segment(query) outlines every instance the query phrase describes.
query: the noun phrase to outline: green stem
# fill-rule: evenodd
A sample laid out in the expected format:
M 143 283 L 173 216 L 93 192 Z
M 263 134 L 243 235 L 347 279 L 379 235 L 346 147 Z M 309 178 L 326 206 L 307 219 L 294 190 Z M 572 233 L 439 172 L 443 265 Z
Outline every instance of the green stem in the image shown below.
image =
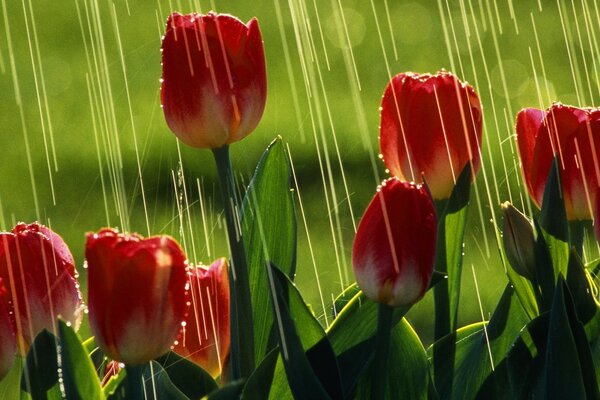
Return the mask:
M 220 184 L 221 194 L 225 214 L 231 258 L 231 266 L 229 270 L 230 280 L 230 294 L 231 344 L 230 355 L 232 370 L 232 380 L 249 377 L 254 369 L 254 335 L 250 288 L 247 262 L 239 217 L 239 204 L 229 154 L 229 145 L 213 149 Z
M 447 276 L 433 287 L 434 301 L 434 340 L 437 341 L 452 332 L 450 303 L 449 282 L 451 278 L 448 274 L 445 220 L 448 200 L 435 201 L 438 223 L 438 231 L 436 249 L 435 270 Z M 448 358 L 454 361 L 455 353 L 454 341 L 453 340 L 447 350 L 447 354 L 440 354 L 442 350 L 437 346 L 433 346 L 434 354 L 433 368 L 434 372 L 434 380 L 440 381 L 442 376 L 450 376 L 450 390 L 452 383 L 452 371 L 447 371 L 444 360 Z
M 143 372 L 145 365 L 142 365 L 134 365 L 136 366 L 128 365 L 125 366 L 126 374 L 126 398 L 132 400 L 145 400 L 144 389 Z
M 386 304 L 379 304 L 378 313 L 378 322 L 377 329 L 376 346 L 374 355 L 372 373 L 373 373 L 371 391 L 371 398 L 375 400 L 384 399 L 385 397 L 387 385 L 389 353 L 391 328 L 392 317 L 394 309 Z
M 434 324 L 434 338 L 436 341 L 450 333 L 451 329 L 450 314 L 449 285 L 448 287 L 449 276 L 433 287 L 434 294 L 435 315 Z M 447 274 L 448 270 L 446 260 L 445 221 L 445 217 L 447 201 L 444 200 L 440 201 L 435 201 L 436 211 L 438 219 L 438 230 L 436 250 L 435 269 L 441 273 Z

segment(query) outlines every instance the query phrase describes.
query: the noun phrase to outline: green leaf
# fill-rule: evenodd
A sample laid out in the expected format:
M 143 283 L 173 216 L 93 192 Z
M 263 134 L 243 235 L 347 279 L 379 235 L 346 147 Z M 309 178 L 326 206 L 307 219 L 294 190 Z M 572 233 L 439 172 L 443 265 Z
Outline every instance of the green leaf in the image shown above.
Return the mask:
M 340 381 L 330 381 L 331 375 L 327 375 L 328 380 L 322 380 L 315 369 L 316 365 L 311 363 L 310 357 L 305 353 L 304 346 L 314 345 L 315 339 L 319 343 L 327 338 L 319 340 L 317 332 L 306 336 L 305 331 L 312 331 L 318 322 L 304 304 L 305 312 L 297 313 L 292 316 L 291 311 L 294 297 L 299 295 L 294 294 L 295 290 L 288 277 L 269 264 L 271 297 L 273 312 L 277 317 L 276 323 L 278 342 L 290 388 L 296 398 L 319 399 L 339 398 L 341 393 Z M 326 345 L 320 353 L 327 355 Z M 295 322 L 303 328 L 299 331 L 296 329 Z M 305 323 L 298 319 L 303 316 Z M 333 358 L 333 352 L 330 348 L 330 354 Z M 322 362 L 328 360 L 325 358 L 320 360 Z M 314 322 L 308 322 L 311 318 Z M 335 357 L 333 361 L 335 366 Z
M 438 231 L 435 270 L 439 272 L 447 274 L 448 278 L 439 282 L 434 288 L 435 308 L 435 337 L 439 338 L 455 330 L 457 322 L 462 268 L 463 241 L 466 224 L 472 175 L 470 164 L 467 164 L 460 175 L 450 197 L 445 205 L 437 203 L 438 210 L 443 209 L 438 216 Z
M 255 343 L 255 359 L 259 363 L 274 346 L 270 340 L 273 322 L 269 300 L 269 291 L 265 264 L 271 261 L 292 278 L 295 271 L 297 233 L 293 194 L 291 190 L 291 176 L 289 162 L 282 139 L 278 137 L 268 146 L 261 159 L 250 183 L 242 205 L 242 229 L 248 264 L 252 301 Z
M 37 335 L 27 355 L 21 379 L 21 389 L 30 393 L 33 399 L 45 399 L 47 391 L 58 384 L 58 371 L 57 338 L 45 329 Z
M 22 392 L 20 383 L 22 378 L 22 374 L 24 366 L 24 361 L 22 357 L 16 356 L 10 371 L 8 373 L 0 382 L 0 399 L 19 399 L 24 392 Z
M 508 353 L 506 358 L 496 369 L 493 375 L 497 382 L 505 381 L 509 383 L 511 389 L 505 388 L 506 395 L 504 398 L 512 399 L 515 398 L 531 398 L 534 390 L 540 379 L 543 369 L 544 355 L 546 351 L 549 319 L 549 312 L 545 312 L 538 317 L 529 322 L 521 332 Z
M 271 385 L 268 398 L 274 400 L 293 400 L 294 398 L 289 385 L 288 382 L 284 364 L 280 353 L 278 350 L 278 355 Z
M 387 385 L 385 387 L 385 398 L 390 399 L 398 398 L 399 394 L 406 399 L 427 399 L 429 390 L 429 366 L 425 350 L 419 338 L 405 318 L 392 329 L 389 352 Z M 371 374 L 364 374 L 358 385 L 356 398 L 369 398 L 371 393 Z M 355 397 L 346 395 L 345 398 L 353 398 Z
M 505 383 L 501 386 L 495 385 L 503 395 L 499 398 L 597 398 L 598 390 L 592 353 L 582 325 L 577 319 L 572 299 L 561 276 L 555 291 L 551 311 L 544 313 L 527 324 L 521 332 L 503 361 L 496 369 L 493 375 L 497 382 Z M 486 397 L 490 392 L 483 392 Z
M 184 394 L 190 398 L 196 399 L 204 396 L 218 388 L 217 384 L 209 374 L 197 365 L 173 352 L 169 352 L 155 360 L 163 367 L 172 383 Z
M 327 331 L 328 336 L 333 349 L 338 358 L 338 363 L 343 384 L 345 398 L 351 398 L 356 388 L 360 376 L 366 369 L 373 355 L 375 335 L 377 327 L 378 304 L 366 298 L 362 292 L 358 292 L 347 304 L 338 315 Z M 391 326 L 396 326 L 411 307 L 401 307 L 394 310 Z
M 592 388 L 586 387 L 580 356 L 585 353 L 585 349 L 578 346 L 577 333 L 572 330 L 578 326 L 573 326 L 572 322 L 578 324 L 574 315 L 570 301 L 565 298 L 564 281 L 560 278 L 556 289 L 549 322 L 548 342 L 545 355 L 545 372 L 540 386 L 541 398 L 582 398 L 591 398 L 587 396 L 597 391 L 597 384 Z M 587 352 L 591 362 L 591 356 L 588 345 Z M 583 343 L 587 346 L 587 340 Z M 580 326 L 581 332 L 584 329 Z
M 371 339 L 375 335 L 377 324 L 377 308 L 378 304 L 368 299 L 361 291 L 356 294 L 353 298 L 342 310 L 327 330 L 327 335 L 335 353 L 338 356 L 367 340 Z M 411 307 L 399 307 L 394 310 L 392 322 L 392 326 L 398 323 L 408 311 Z
M 150 361 L 145 367 L 143 371 L 146 399 L 149 400 L 186 400 L 188 399 L 177 387 L 171 380 L 168 374 L 157 361 Z
M 584 324 L 592 320 L 598 311 L 598 306 L 593 295 L 593 290 L 590 283 L 590 278 L 587 273 L 580 258 L 573 248 L 570 255 L 566 281 L 573 298 L 574 306 L 579 320 Z
M 559 160 L 555 157 L 547 178 L 543 196 L 540 218 L 540 225 L 547 233 L 564 242 L 568 242 L 569 238 L 568 226 L 566 212 L 562 192 L 559 168 Z
M 242 398 L 246 400 L 260 400 L 267 399 L 272 385 L 276 367 L 279 356 L 279 349 L 278 347 L 271 350 L 251 375 L 248 379 L 242 393 Z
M 332 313 L 332 319 L 338 318 L 337 316 L 343 309 L 352 299 L 356 294 L 360 292 L 360 289 L 356 283 L 353 283 L 349 286 L 335 299 L 331 309 Z
M 145 365 L 133 368 L 141 368 L 141 376 L 144 381 L 143 393 L 146 400 L 188 400 L 188 397 L 183 394 L 171 380 L 168 374 L 161 365 L 156 361 L 151 361 Z M 107 398 L 110 400 L 128 400 L 132 397 L 127 393 L 129 383 L 126 374 L 127 370 L 121 370 L 119 375 L 125 375 L 121 380 L 119 385 L 112 395 Z
M 506 273 L 509 281 L 513 287 L 522 307 L 530 320 L 533 319 L 539 315 L 539 311 L 535 293 L 531 282 L 517 273 L 511 268 L 505 268 Z M 504 265 L 507 266 L 507 261 L 503 259 Z
M 554 271 L 554 281 L 558 279 L 559 274 L 566 276 L 570 249 L 569 242 L 569 228 L 567 220 L 561 185 L 558 160 L 555 156 L 545 187 L 539 223 L 542 229 L 538 229 L 538 239 L 540 231 L 543 234 L 552 260 Z
M 536 221 L 534 221 L 538 234 L 535 245 L 536 273 L 537 294 L 538 300 L 538 306 L 541 311 L 546 311 L 550 309 L 553 301 L 555 284 L 557 275 L 554 274 L 556 270 L 555 266 L 562 263 L 563 253 L 566 253 L 568 258 L 568 244 L 559 240 L 548 234 L 544 230 Z M 554 252 L 550 249 L 554 246 Z M 559 257 L 556 260 L 552 257 Z
M 451 334 L 436 343 L 429 349 L 429 353 L 433 356 L 431 364 L 435 366 L 433 376 L 439 396 L 443 399 L 456 398 L 474 398 L 487 378 L 498 364 L 503 360 L 515 339 L 523 327 L 529 320 L 511 286 L 507 285 L 489 323 L 485 325 L 481 323 L 472 325 L 467 329 L 460 330 L 456 335 Z
M 244 387 L 244 380 L 239 380 L 237 381 L 231 382 L 208 395 L 208 396 L 203 397 L 203 400 L 239 400 L 239 399 Z
M 61 363 L 62 375 L 66 397 L 70 399 L 103 399 L 104 397 L 96 371 L 89 356 L 78 335 L 66 322 L 59 320 L 58 323 L 61 354 Z

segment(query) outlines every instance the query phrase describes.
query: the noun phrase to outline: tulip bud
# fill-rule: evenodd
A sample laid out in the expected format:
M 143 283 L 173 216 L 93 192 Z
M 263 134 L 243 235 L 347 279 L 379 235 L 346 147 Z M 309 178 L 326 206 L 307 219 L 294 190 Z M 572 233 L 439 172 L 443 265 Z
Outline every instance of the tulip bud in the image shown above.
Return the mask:
M 15 354 L 16 348 L 16 344 L 14 330 L 10 318 L 8 303 L 6 298 L 7 290 L 4 285 L 2 278 L 0 278 L 0 381 L 6 376 L 11 369 Z
M 217 148 L 242 139 L 255 129 L 263 113 L 266 101 L 266 73 L 263 43 L 257 20 L 253 18 L 247 25 L 232 16 L 210 12 L 206 15 L 195 14 L 183 15 L 175 12 L 169 16 L 162 44 L 162 61 L 161 100 L 167 124 L 179 139 L 190 146 L 200 148 Z
M 437 221 L 434 205 L 430 195 L 424 186 L 412 183 L 403 182 L 396 178 L 390 178 L 382 183 L 371 201 L 360 222 L 353 245 L 352 263 L 358 285 L 369 299 L 392 306 L 408 306 L 419 300 L 427 290 L 433 273 L 437 232 Z
M 524 109 L 519 112 L 516 123 L 517 141 L 524 179 L 530 195 L 538 207 L 541 206 L 546 183 L 554 157 L 558 156 L 563 197 L 568 220 L 584 220 L 592 218 L 592 208 L 600 180 L 600 169 L 598 165 L 600 154 L 600 109 L 580 108 L 555 103 L 545 111 L 532 108 Z
M 100 348 L 113 359 L 131 365 L 143 364 L 167 352 L 175 340 L 186 312 L 186 274 L 187 262 L 183 251 L 173 239 L 167 236 L 158 236 L 145 239 L 135 234 L 129 235 L 119 233 L 111 229 L 104 229 L 95 234 L 90 232 L 87 236 L 86 257 L 88 268 L 88 281 L 89 315 L 90 326 Z
M 200 266 L 189 271 L 188 276 L 192 301 L 193 312 L 188 313 L 188 317 L 173 351 L 191 360 L 199 365 L 214 377 L 220 375 L 224 362 L 228 357 L 230 345 L 230 325 L 228 264 L 226 258 L 220 258 L 207 268 Z
M 449 197 L 459 176 L 466 165 L 470 162 L 474 177 L 479 168 L 482 127 L 482 112 L 479 98 L 471 86 L 462 82 L 452 73 L 442 71 L 434 75 L 427 74 L 401 73 L 392 78 L 384 93 L 381 105 L 380 148 L 385 163 L 391 174 L 405 181 L 426 182 L 434 199 L 444 199 Z
M 528 218 L 508 202 L 501 204 L 504 218 L 503 229 L 503 242 L 506 256 L 510 264 L 518 274 L 530 280 L 534 279 L 536 275 L 535 248 L 535 237 L 532 225 Z
M 24 356 L 38 333 L 45 329 L 56 333 L 56 318 L 60 317 L 77 329 L 81 320 L 83 306 L 72 255 L 61 237 L 44 226 L 37 223 L 28 224 L 20 223 L 10 232 L 0 233 L 0 276 L 4 281 L 8 292 L 9 304 L 13 312 L 14 325 L 20 354 Z

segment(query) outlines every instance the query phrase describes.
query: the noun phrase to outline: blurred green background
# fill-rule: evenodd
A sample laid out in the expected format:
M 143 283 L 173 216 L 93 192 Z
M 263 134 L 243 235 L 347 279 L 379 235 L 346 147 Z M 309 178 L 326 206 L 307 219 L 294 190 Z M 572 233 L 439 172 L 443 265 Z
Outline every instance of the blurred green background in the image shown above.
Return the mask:
M 334 298 L 352 279 L 350 255 L 354 230 L 379 181 L 386 176 L 384 164 L 378 160 L 379 99 L 390 77 L 402 71 L 434 72 L 445 67 L 476 87 L 484 107 L 483 164 L 473 194 L 465 246 L 461 325 L 488 317 L 507 282 L 499 255 L 496 232 L 501 224 L 500 203 L 509 199 L 519 208 L 530 212 L 532 207 L 522 186 L 514 141 L 514 115 L 523 107 L 548 107 L 554 100 L 581 106 L 598 106 L 600 95 L 598 38 L 600 23 L 599 7 L 594 0 L 571 1 L 465 0 L 455 1 L 345 0 L 161 1 L 139 0 L 0 0 L 0 146 L 3 155 L 0 171 L 0 228 L 8 230 L 18 221 L 40 220 L 62 235 L 73 251 L 85 284 L 83 263 L 84 233 L 109 225 L 144 234 L 171 234 L 183 243 L 192 261 L 207 263 L 227 253 L 214 166 L 210 152 L 180 146 L 165 124 L 159 104 L 160 40 L 170 10 L 230 13 L 245 21 L 258 17 L 267 54 L 268 102 L 262 122 L 253 134 L 231 148 L 240 187 L 247 182 L 264 148 L 278 134 L 288 143 L 297 179 L 296 193 L 306 217 L 305 226 L 298 201 L 299 241 L 297 284 L 320 317 Z M 429 294 L 408 316 L 428 343 L 432 327 L 432 302 Z M 591 245 L 586 257 L 595 257 L 595 247 Z

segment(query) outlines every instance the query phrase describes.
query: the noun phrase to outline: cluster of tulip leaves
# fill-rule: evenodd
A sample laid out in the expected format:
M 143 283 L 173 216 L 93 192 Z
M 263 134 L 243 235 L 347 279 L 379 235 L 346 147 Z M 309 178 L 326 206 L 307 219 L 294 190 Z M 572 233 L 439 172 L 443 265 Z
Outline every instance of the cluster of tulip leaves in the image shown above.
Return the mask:
M 297 230 L 291 169 L 284 143 L 278 137 L 266 149 L 249 184 L 242 206 L 242 227 L 248 260 L 253 309 L 256 369 L 248 378 L 219 385 L 197 365 L 171 352 L 139 368 L 145 399 L 283 399 L 287 398 L 338 399 L 369 398 L 373 383 L 385 381 L 385 397 L 415 399 L 526 398 L 598 398 L 598 369 L 593 366 L 600 360 L 600 316 L 592 278 L 600 269 L 600 261 L 583 265 L 581 259 L 581 225 L 567 223 L 560 191 L 558 168 L 554 166 L 547 183 L 541 214 L 534 224 L 535 272 L 527 276 L 517 273 L 501 250 L 509 281 L 489 321 L 456 328 L 462 257 L 462 248 L 471 182 L 469 166 L 463 171 L 449 200 L 438 205 L 439 228 L 436 269 L 431 286 L 436 292 L 436 328 L 441 325 L 450 332 L 426 349 L 404 316 L 410 307 L 396 308 L 392 316 L 388 366 L 384 379 L 374 376 L 373 355 L 377 346 L 378 305 L 365 297 L 356 285 L 350 286 L 335 299 L 330 311 L 328 329 L 319 321 L 294 284 Z M 0 384 L 0 398 L 67 399 L 126 399 L 130 390 L 127 375 L 133 369 L 123 369 L 100 385 L 105 375 L 106 359 L 92 338 L 83 341 L 71 327 L 59 320 L 56 336 L 46 331 L 38 335 L 26 358 L 17 360 L 8 376 Z M 245 331 L 231 331 L 232 337 Z
M 435 386 L 439 398 L 450 399 L 492 398 L 496 399 L 535 398 L 599 398 L 598 374 L 600 370 L 594 366 L 600 361 L 600 315 L 595 295 L 597 291 L 593 282 L 598 270 L 599 261 L 584 265 L 581 260 L 582 223 L 576 222 L 568 223 L 561 195 L 558 163 L 555 162 L 549 175 L 544 194 L 541 213 L 532 226 L 532 242 L 524 241 L 516 243 L 519 253 L 534 254 L 530 274 L 520 275 L 517 270 L 522 271 L 522 267 L 510 265 L 502 253 L 509 281 L 488 323 L 479 323 L 463 327 L 436 342 L 428 351 L 433 366 Z

